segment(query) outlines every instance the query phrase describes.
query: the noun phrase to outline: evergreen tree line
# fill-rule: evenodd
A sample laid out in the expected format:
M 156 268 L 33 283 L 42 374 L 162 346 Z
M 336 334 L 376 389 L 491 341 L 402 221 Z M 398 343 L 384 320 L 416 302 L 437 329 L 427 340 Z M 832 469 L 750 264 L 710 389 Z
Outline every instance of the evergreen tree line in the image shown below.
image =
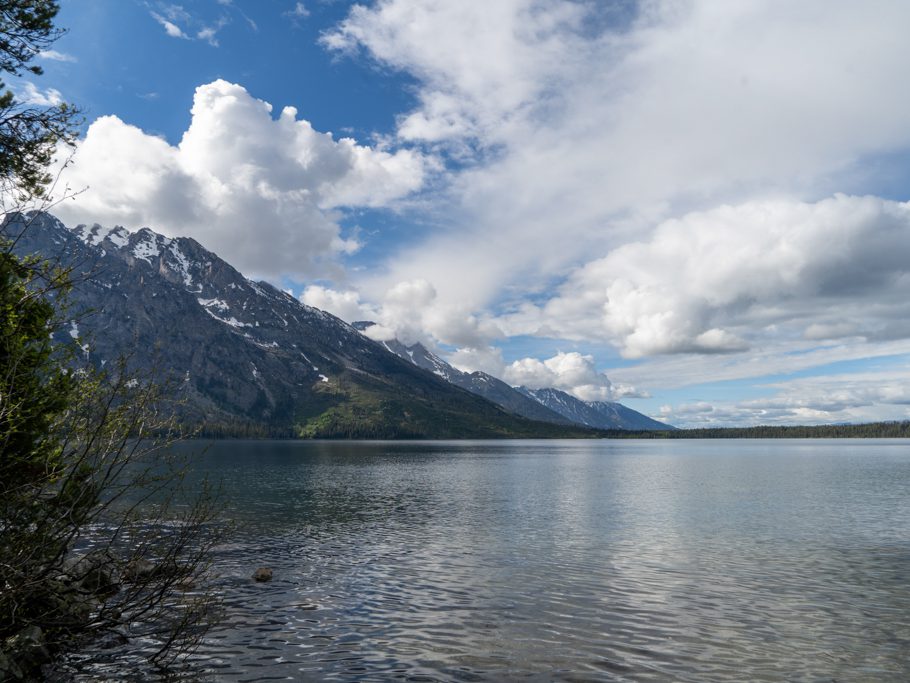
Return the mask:
M 604 434 L 610 438 L 661 439 L 734 439 L 759 438 L 764 439 L 801 438 L 910 438 L 910 421 L 889 421 L 850 425 L 775 426 L 764 425 L 751 427 L 731 428 L 718 427 L 669 430 L 645 431 L 610 430 Z

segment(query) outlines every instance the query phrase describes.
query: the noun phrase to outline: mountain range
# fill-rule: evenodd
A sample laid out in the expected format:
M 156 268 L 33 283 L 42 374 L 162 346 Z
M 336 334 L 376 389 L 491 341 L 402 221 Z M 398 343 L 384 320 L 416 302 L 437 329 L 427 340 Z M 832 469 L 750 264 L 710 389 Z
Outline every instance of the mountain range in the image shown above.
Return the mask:
M 641 431 L 676 429 L 671 426 L 648 417 L 617 402 L 595 401 L 584 401 L 556 388 L 531 389 L 523 386 L 515 388 L 488 373 L 477 371 L 469 373 L 459 370 L 428 350 L 422 343 L 406 345 L 397 340 L 379 342 L 386 348 L 400 357 L 443 378 L 449 382 L 498 404 L 519 415 L 532 419 L 561 424 L 576 424 L 604 430 L 617 429 Z M 365 331 L 375 323 L 368 321 L 360 321 L 352 324 L 357 330 Z
M 86 360 L 100 368 L 126 354 L 131 367 L 143 373 L 151 372 L 177 385 L 182 400 L 180 419 L 212 435 L 309 437 L 314 438 L 430 438 L 575 437 L 596 435 L 591 428 L 668 429 L 663 425 L 616 403 L 612 422 L 593 417 L 601 410 L 558 391 L 559 401 L 542 391 L 518 390 L 485 373 L 462 373 L 422 347 L 407 347 L 397 342 L 377 343 L 338 318 L 308 305 L 264 282 L 253 282 L 190 237 L 169 238 L 146 228 L 131 233 L 120 226 L 80 225 L 70 229 L 48 213 L 7 216 L 2 232 L 15 240 L 17 254 L 35 254 L 72 268 L 75 285 L 66 310 L 67 325 L 56 334 L 61 342 L 78 344 Z

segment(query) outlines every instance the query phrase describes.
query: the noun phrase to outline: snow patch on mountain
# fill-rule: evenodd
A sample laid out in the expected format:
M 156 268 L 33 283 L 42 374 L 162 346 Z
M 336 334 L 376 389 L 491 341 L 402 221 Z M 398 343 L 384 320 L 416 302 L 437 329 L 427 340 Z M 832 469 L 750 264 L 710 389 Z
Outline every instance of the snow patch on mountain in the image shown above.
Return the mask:
M 127 245 L 129 241 L 129 232 L 121 226 L 107 227 L 96 224 L 91 225 L 93 226 L 79 225 L 71 231 L 78 236 L 84 242 L 92 246 L 99 246 L 107 239 L 117 247 L 121 248 Z
M 239 321 L 234 317 L 224 318 L 220 317 L 207 308 L 203 307 L 203 308 L 211 317 L 220 322 L 235 328 L 251 328 L 255 326 L 253 325 Z
M 214 308 L 220 311 L 228 311 L 230 307 L 226 302 L 221 299 L 217 298 L 206 299 L 202 298 L 197 298 L 198 303 L 205 308 Z
M 193 280 L 190 274 L 190 262 L 180 249 L 175 240 L 168 245 L 169 251 L 176 261 L 176 266 L 171 263 L 171 269 L 183 278 L 184 284 L 188 287 L 193 284 Z
M 68 332 L 69 335 L 77 344 L 86 358 L 88 357 L 90 351 L 90 347 L 88 343 L 80 344 L 80 333 L 78 325 L 76 321 L 70 321 L 70 328 Z
M 132 252 L 133 256 L 152 264 L 152 258 L 158 258 L 160 254 L 159 246 L 154 237 L 143 235 L 144 239 L 140 238 L 133 247 Z

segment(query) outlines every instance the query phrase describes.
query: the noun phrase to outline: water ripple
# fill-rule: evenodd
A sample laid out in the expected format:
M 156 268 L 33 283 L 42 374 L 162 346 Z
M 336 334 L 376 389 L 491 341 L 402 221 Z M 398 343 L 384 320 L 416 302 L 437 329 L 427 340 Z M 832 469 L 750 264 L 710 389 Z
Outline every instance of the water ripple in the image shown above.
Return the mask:
M 219 444 L 200 460 L 199 470 L 223 473 L 237 532 L 217 553 L 218 587 L 225 600 L 224 621 L 211 632 L 196 658 L 195 679 L 226 681 L 693 681 L 907 681 L 910 677 L 910 450 L 904 441 L 864 451 L 855 440 L 846 454 L 841 443 L 731 443 L 616 444 L 612 442 L 395 444 Z M 260 564 L 274 568 L 274 581 L 259 585 L 248 578 Z

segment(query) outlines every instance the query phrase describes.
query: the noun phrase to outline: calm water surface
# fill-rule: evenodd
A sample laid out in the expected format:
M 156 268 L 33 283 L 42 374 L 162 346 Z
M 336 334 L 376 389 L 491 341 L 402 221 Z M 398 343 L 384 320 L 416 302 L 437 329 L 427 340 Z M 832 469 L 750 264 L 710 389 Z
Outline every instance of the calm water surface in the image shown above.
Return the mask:
M 198 472 L 223 478 L 229 515 L 237 530 L 218 553 L 219 584 L 227 605 L 226 621 L 213 631 L 198 658 L 210 680 L 695 681 L 910 681 L 910 442 L 893 440 L 730 441 L 286 442 L 216 442 L 198 460 Z M 261 564 L 275 569 L 272 583 L 256 584 L 248 577 Z

